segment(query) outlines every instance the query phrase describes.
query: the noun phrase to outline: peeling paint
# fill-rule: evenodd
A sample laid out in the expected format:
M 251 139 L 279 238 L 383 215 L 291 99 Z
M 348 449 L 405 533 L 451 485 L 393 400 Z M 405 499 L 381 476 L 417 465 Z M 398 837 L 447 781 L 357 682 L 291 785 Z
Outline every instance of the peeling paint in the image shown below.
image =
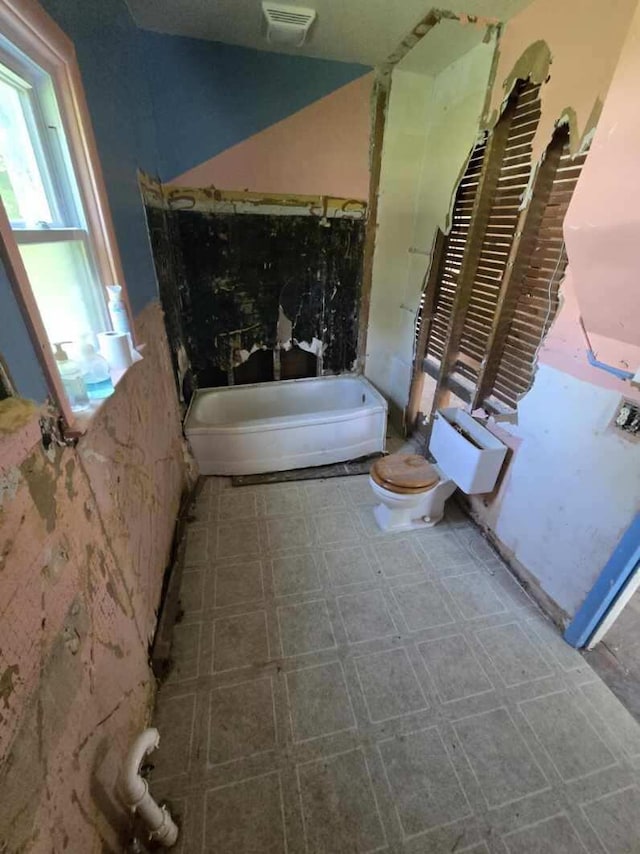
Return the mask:
M 21 467 L 21 471 L 27 485 L 36 509 L 46 524 L 47 532 L 51 533 L 54 529 L 56 524 L 57 500 L 57 481 L 61 461 L 62 451 L 52 448 L 52 465 L 48 465 L 43 458 L 46 454 L 38 454 L 23 463 Z
M 145 173 L 139 171 L 138 178 L 144 202 L 149 207 L 170 210 L 184 210 L 223 214 L 248 214 L 281 215 L 363 219 L 366 214 L 366 204 L 363 200 L 329 196 L 282 194 L 266 194 L 243 191 L 224 190 L 213 187 L 183 187 L 171 185 L 164 185 Z
M 311 353 L 319 357 L 323 355 L 325 346 L 321 340 L 314 337 L 311 342 L 300 341 L 296 341 L 297 346 L 304 351 Z
M 19 665 L 10 665 L 4 669 L 0 677 L 0 699 L 2 702 L 5 709 L 9 708 L 9 699 L 14 691 L 14 680 L 19 673 Z
M 540 162 L 551 139 L 557 122 L 565 115 L 569 115 L 571 124 L 571 151 L 575 154 L 583 145 L 585 136 L 591 132 L 599 114 L 598 102 L 602 102 L 609 86 L 630 21 L 636 6 L 635 0 L 621 0 L 604 8 L 597 0 L 572 0 L 559 4 L 554 0 L 535 0 L 507 22 L 500 42 L 498 58 L 490 106 L 486 112 L 488 126 L 495 125 L 501 106 L 518 77 L 544 83 L 541 93 L 542 115 L 533 144 L 532 162 L 534 166 Z
M 38 411 L 38 407 L 31 401 L 16 397 L 10 397 L 0 401 L 0 433 L 9 434 L 13 433 L 30 422 Z
M 291 346 L 291 343 L 293 331 L 293 326 L 292 322 L 285 314 L 280 304 L 278 307 L 278 317 L 276 338 L 278 346 L 288 350 Z
M 65 465 L 65 487 L 68 498 L 72 500 L 78 494 L 74 487 L 74 482 L 73 477 L 75 466 L 75 461 L 71 457 Z
M 46 561 L 41 570 L 42 575 L 50 582 L 56 582 L 60 577 L 69 560 L 69 546 L 66 537 L 63 537 L 58 545 L 47 555 L 45 555 Z
M 495 109 L 484 123 L 485 128 L 493 128 L 499 119 L 518 80 L 529 80 L 535 84 L 542 84 L 548 79 L 552 58 L 550 48 L 544 40 L 538 40 L 528 46 L 514 65 L 508 76 L 502 83 L 503 96 L 502 103 L 499 109 Z
M 106 850 L 117 850 L 128 815 L 115 804 L 107 816 L 101 792 L 115 792 L 117 770 L 112 749 L 105 760 L 104 743 L 122 745 L 147 722 L 153 688 L 148 662 L 148 641 L 154 630 L 164 570 L 169 558 L 173 526 L 186 482 L 187 458 L 182 438 L 178 404 L 171 382 L 171 366 L 160 306 L 154 303 L 137 318 L 138 335 L 146 344 L 144 361 L 124 377 L 74 449 L 56 449 L 48 456 L 39 445 L 38 412 L 19 432 L 28 431 L 30 445 L 24 445 L 16 466 L 5 466 L 0 483 L 0 647 L 3 656 L 0 671 L 0 789 L 3 793 L 3 808 L 0 812 L 0 848 L 9 852 L 62 850 L 65 837 L 70 851 L 94 851 L 100 839 Z M 73 787 L 82 794 L 82 814 L 72 799 Z
M 0 509 L 2 509 L 4 503 L 14 499 L 18 489 L 23 479 L 21 471 L 18 467 L 14 467 L 5 474 L 0 477 Z
M 87 461 L 94 461 L 103 464 L 107 464 L 110 462 L 109 458 L 101 454 L 90 448 L 80 447 L 78 451 L 82 458 Z

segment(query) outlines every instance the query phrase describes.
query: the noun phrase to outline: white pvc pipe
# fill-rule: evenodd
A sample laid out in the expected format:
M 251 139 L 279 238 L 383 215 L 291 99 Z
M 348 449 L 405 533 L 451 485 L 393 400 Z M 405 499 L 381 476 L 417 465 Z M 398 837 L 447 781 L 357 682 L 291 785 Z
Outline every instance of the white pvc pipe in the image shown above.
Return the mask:
M 121 776 L 121 790 L 127 806 L 134 812 L 138 812 L 150 831 L 150 838 L 159 841 L 164 847 L 171 847 L 176 843 L 178 836 L 178 829 L 166 807 L 160 807 L 150 794 L 147 781 L 140 776 L 139 770 L 145 756 L 158 747 L 160 739 L 158 730 L 154 728 L 148 728 L 139 735 L 133 744 L 125 761 Z

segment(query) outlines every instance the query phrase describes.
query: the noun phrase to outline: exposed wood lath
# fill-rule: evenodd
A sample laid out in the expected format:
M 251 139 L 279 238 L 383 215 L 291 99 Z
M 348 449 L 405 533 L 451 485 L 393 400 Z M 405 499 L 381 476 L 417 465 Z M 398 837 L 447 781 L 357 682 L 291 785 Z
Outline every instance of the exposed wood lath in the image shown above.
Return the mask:
M 541 168 L 541 181 L 551 185 L 549 189 L 542 187 L 538 198 L 545 201 L 538 224 L 532 219 L 525 233 L 527 241 L 531 241 L 533 247 L 521 277 L 515 284 L 513 315 L 506 334 L 502 351 L 494 353 L 498 361 L 495 381 L 492 385 L 492 393 L 507 405 L 515 406 L 519 397 L 531 387 L 535 370 L 535 357 L 541 341 L 548 331 L 558 309 L 558 292 L 568 261 L 564 246 L 562 226 L 571 198 L 587 155 L 586 151 L 571 158 L 568 126 L 563 126 L 556 134 L 547 158 Z M 553 178 L 548 174 L 553 170 Z
M 459 186 L 453 212 L 451 229 L 441 246 L 441 256 L 433 255 L 436 260 L 432 266 L 439 268 L 439 273 L 433 284 L 435 290 L 433 308 L 433 315 L 427 339 L 428 343 L 426 352 L 440 362 L 443 356 L 465 249 L 470 231 L 472 214 L 476 198 L 486 147 L 486 136 L 483 136 L 474 149 L 464 176 Z M 424 296 L 419 317 L 421 317 L 424 300 Z
M 519 87 L 510 104 L 511 116 L 507 110 L 499 125 L 508 124 L 507 141 L 498 165 L 499 175 L 494 193 L 483 200 L 490 212 L 482 241 L 479 260 L 473 282 L 455 369 L 473 383 L 477 381 L 485 355 L 500 295 L 501 284 L 513 263 L 511 251 L 520 217 L 520 206 L 530 178 L 531 168 L 531 144 L 540 115 L 539 87 L 526 84 Z M 472 222 L 472 232 L 480 230 L 480 225 L 476 220 Z M 498 158 L 494 148 L 492 156 Z
M 539 85 L 519 82 L 504 113 L 490 137 L 481 139 L 471 157 L 455 199 L 450 233 L 441 242 L 441 252 L 434 257 L 416 331 L 416 365 L 438 379 L 431 413 L 440 405 L 446 392 L 451 389 L 474 407 L 482 405 L 490 409 L 515 409 L 519 398 L 531 387 L 537 352 L 558 308 L 558 288 L 567 264 L 561 226 L 587 153 L 571 158 L 568 125 L 559 126 L 531 185 L 532 144 L 540 118 Z M 418 408 L 416 388 L 421 384 L 415 379 L 409 416 L 415 418 Z
M 505 163 L 509 154 L 509 142 L 520 137 L 518 126 L 511 130 L 517 120 L 518 92 L 512 95 L 503 116 L 486 143 L 472 204 L 454 212 L 463 221 L 468 218 L 467 238 L 457 249 L 462 252 L 455 281 L 455 294 L 440 366 L 437 389 L 433 402 L 431 422 L 435 411 L 440 405 L 450 375 L 457 368 L 464 367 L 473 372 L 480 368 L 473 355 L 474 347 L 469 344 L 479 332 L 474 321 L 479 312 L 473 298 L 485 291 L 488 274 L 496 275 L 501 262 L 491 259 L 491 249 L 497 246 L 495 237 L 491 237 L 491 229 L 508 227 L 508 219 L 503 225 L 501 213 L 502 194 L 510 189 L 512 180 L 505 172 Z

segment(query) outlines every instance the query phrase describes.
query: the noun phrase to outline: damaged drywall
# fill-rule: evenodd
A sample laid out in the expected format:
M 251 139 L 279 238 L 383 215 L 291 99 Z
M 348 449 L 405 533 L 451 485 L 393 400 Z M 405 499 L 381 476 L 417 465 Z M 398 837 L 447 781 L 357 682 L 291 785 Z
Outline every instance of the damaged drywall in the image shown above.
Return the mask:
M 590 0 L 560 4 L 536 0 L 508 23 L 502 40 L 491 105 L 496 110 L 518 75 L 545 79 L 541 92 L 542 115 L 534 143 L 533 164 L 538 163 L 558 123 L 568 122 L 573 152 L 593 142 L 563 225 L 568 256 L 568 270 L 560 290 L 561 304 L 555 321 L 539 352 L 539 365 L 532 388 L 519 403 L 517 423 L 501 425 L 518 447 L 496 496 L 469 499 L 477 520 L 488 529 L 561 621 L 573 616 L 638 509 L 640 447 L 620 439 L 611 426 L 622 395 L 631 393 L 628 385 L 588 365 L 582 324 L 608 324 L 609 340 L 589 336 L 601 346 L 598 357 L 622 367 L 618 360 L 637 351 L 629 348 L 636 288 L 634 207 L 627 203 L 635 162 L 633 142 L 637 123 L 629 105 L 634 98 L 638 39 L 633 37 L 633 22 L 625 49 L 631 64 L 626 66 L 620 52 L 636 4 L 634 0 L 620 0 L 605 7 Z M 583 312 L 579 295 L 591 300 L 591 313 Z M 636 33 L 640 30 L 636 11 Z
M 148 182 L 147 213 L 163 305 L 179 383 L 185 401 L 194 387 L 204 387 L 351 371 L 356 357 L 364 223 L 364 203 L 323 197 L 280 197 L 169 187 L 164 196 Z M 188 370 L 180 365 L 180 355 L 188 357 Z M 297 355 L 292 351 L 303 351 L 314 358 Z
M 411 379 L 416 318 L 434 238 L 438 228 L 444 229 L 459 175 L 477 138 L 495 51 L 495 34 L 489 42 L 482 42 L 434 77 L 416 67 L 412 71 L 394 70 L 383 145 L 378 222 L 374 254 L 365 374 L 396 406 L 395 411 L 402 412 L 407 404 Z
M 638 443 L 625 442 L 609 428 L 620 400 L 622 383 L 587 365 L 577 294 L 583 287 L 583 301 L 604 334 L 593 338 L 612 363 L 619 364 L 622 348 L 612 341 L 613 332 L 630 343 L 638 333 L 631 321 L 637 293 L 633 264 L 622 266 L 619 259 L 634 257 L 634 208 L 628 204 L 636 119 L 633 110 L 637 36 L 628 43 L 634 66 L 615 70 L 637 0 L 617 0 L 605 6 L 592 0 L 534 0 L 504 25 L 493 66 L 472 67 L 478 47 L 433 79 L 394 72 L 384 146 L 367 352 L 366 374 L 404 411 L 410 385 L 416 318 L 430 248 L 437 226 L 444 229 L 461 171 L 480 130 L 496 123 L 501 107 L 518 77 L 541 81 L 541 119 L 536 132 L 532 162 L 535 169 L 560 122 L 569 124 L 573 152 L 594 140 L 563 229 L 569 254 L 569 271 L 561 292 L 564 298 L 554 325 L 539 352 L 540 367 L 532 388 L 519 404 L 517 423 L 502 425 L 516 450 L 496 495 L 472 497 L 471 503 L 479 521 L 488 528 L 514 562 L 526 569 L 533 584 L 563 612 L 573 614 L 638 508 Z M 620 75 L 617 103 L 602 131 L 602 146 L 593 130 L 599 115 L 606 115 L 613 72 Z M 420 117 L 429 114 L 429 127 L 419 125 Z M 591 164 L 602 160 L 599 177 Z
M 571 121 L 571 152 L 576 153 L 597 123 L 602 102 L 606 94 L 630 20 L 636 5 L 636 0 L 620 0 L 604 5 L 596 0 L 571 0 L 559 4 L 553 0 L 535 0 L 509 21 L 499 42 L 495 76 L 486 123 L 493 126 L 499 117 L 500 105 L 504 103 L 517 79 L 525 79 L 530 75 L 533 82 L 544 82 L 541 92 L 542 115 L 532 146 L 532 164 L 537 164 L 543 156 L 558 122 L 563 119 Z
M 22 419 L 12 434 L 3 429 L 0 438 L 1 493 L 0 612 L 0 782 L 4 800 L 0 812 L 0 849 L 7 852 L 123 850 L 130 818 L 116 795 L 116 777 L 132 736 L 147 723 L 155 685 L 148 664 L 148 644 L 153 635 L 164 570 L 168 562 L 175 518 L 187 479 L 177 400 L 172 386 L 169 354 L 159 304 L 151 304 L 136 318 L 137 339 L 144 344 L 144 357 L 120 381 L 113 396 L 105 401 L 75 448 L 41 447 L 37 409 L 15 404 L 16 411 L 30 412 L 30 420 Z

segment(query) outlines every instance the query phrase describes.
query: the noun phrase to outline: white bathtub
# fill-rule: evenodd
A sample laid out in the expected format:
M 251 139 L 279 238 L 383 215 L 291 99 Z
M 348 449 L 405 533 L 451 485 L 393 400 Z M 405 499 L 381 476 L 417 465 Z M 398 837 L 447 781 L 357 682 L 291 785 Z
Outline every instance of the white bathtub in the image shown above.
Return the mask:
M 185 431 L 202 475 L 240 475 L 280 471 L 336 463 L 383 451 L 385 443 L 387 403 L 364 377 L 348 375 L 294 380 L 201 390 L 195 393 L 186 416 Z

